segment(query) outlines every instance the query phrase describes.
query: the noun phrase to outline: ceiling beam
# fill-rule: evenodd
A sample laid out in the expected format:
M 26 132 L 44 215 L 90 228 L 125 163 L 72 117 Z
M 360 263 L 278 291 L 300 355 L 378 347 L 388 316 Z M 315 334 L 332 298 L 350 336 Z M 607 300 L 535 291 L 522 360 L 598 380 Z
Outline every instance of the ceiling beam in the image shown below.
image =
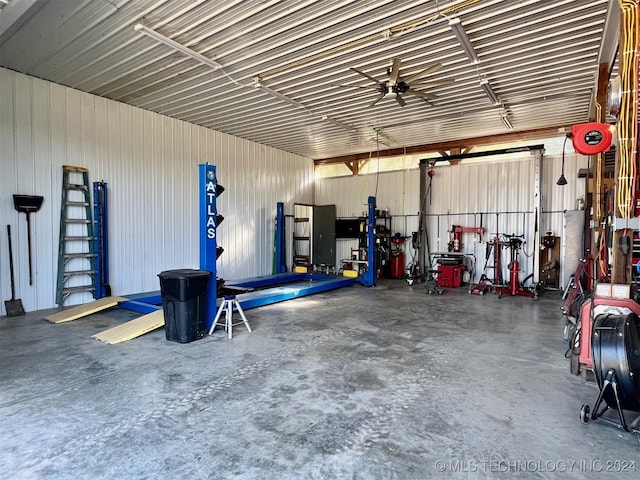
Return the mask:
M 344 162 L 344 163 L 349 169 L 352 173 L 354 175 L 358 175 L 360 163 L 358 162 Z
M 474 138 L 461 139 L 453 141 L 413 146 L 404 148 L 395 148 L 379 151 L 379 158 L 417 154 L 422 154 L 455 150 L 468 152 L 470 150 L 469 145 L 480 146 L 520 141 L 524 141 L 563 136 L 571 129 L 571 125 L 561 125 L 557 126 L 516 132 L 511 132 L 507 133 Z M 328 164 L 357 162 L 361 160 L 369 159 L 371 153 L 365 152 L 356 154 L 314 160 L 314 165 L 324 165 Z
M 462 150 L 466 147 L 452 147 L 450 150 L 450 157 L 455 156 L 459 156 L 462 152 Z M 450 160 L 450 164 L 452 165 L 456 165 L 458 164 L 460 160 Z

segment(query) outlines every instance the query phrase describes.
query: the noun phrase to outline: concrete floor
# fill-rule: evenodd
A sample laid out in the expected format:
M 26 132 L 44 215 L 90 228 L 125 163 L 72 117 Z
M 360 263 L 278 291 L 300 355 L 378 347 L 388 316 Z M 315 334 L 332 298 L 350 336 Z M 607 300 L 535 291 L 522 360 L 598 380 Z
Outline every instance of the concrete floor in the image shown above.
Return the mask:
M 253 334 L 238 326 L 231 342 L 220 329 L 212 336 L 186 345 L 166 341 L 163 329 L 119 345 L 105 345 L 89 336 L 136 316 L 119 308 L 69 323 L 54 325 L 42 320 L 49 310 L 0 320 L 0 477 L 8 479 L 50 478 L 55 479 L 362 479 L 489 478 L 638 478 L 640 469 L 639 441 L 633 436 L 598 421 L 583 426 L 578 419 L 581 403 L 593 403 L 598 391 L 570 374 L 564 355 L 559 294 L 549 293 L 536 302 L 524 297 L 499 299 L 496 295 L 471 296 L 463 288 L 440 296 L 426 296 L 421 285 L 410 287 L 401 281 L 382 281 L 375 289 L 358 286 L 247 311 Z

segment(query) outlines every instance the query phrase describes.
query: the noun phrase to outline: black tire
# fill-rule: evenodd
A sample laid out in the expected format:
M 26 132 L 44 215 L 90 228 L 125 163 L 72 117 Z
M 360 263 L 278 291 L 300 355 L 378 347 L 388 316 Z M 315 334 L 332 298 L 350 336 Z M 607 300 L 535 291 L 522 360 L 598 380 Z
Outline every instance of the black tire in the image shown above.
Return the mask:
M 587 424 L 590 418 L 590 409 L 589 405 L 583 404 L 581 408 L 580 415 L 580 419 L 582 423 Z

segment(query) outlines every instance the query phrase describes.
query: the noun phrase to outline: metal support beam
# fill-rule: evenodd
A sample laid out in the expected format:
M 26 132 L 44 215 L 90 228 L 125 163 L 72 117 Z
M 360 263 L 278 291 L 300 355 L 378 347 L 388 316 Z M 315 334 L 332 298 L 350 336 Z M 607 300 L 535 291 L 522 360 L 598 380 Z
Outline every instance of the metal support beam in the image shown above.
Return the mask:
M 593 176 L 593 190 L 591 196 L 586 189 L 585 202 L 585 224 L 584 222 L 585 241 L 584 250 L 591 250 L 592 245 L 597 244 L 597 236 L 601 230 L 600 223 L 602 216 L 602 203 L 603 199 L 602 184 L 603 175 L 605 164 L 605 157 L 603 152 L 591 157 Z M 597 122 L 605 123 L 606 113 L 606 100 L 608 87 L 609 69 L 609 63 L 599 63 L 596 95 L 595 100 L 595 114 L 592 118 Z M 595 220 L 593 231 L 591 228 L 591 220 Z M 587 178 L 586 184 L 588 187 L 589 183 Z
M 540 150 L 540 151 L 544 150 L 544 145 L 541 144 L 537 145 L 533 145 L 488 151 L 467 153 L 454 155 L 451 155 L 445 159 L 429 158 L 431 159 L 420 159 L 420 165 L 425 164 L 436 163 L 439 161 L 445 161 L 460 160 L 470 158 L 475 158 L 488 156 L 501 155 L 522 152 L 527 152 L 529 151 L 534 152 Z
M 534 160 L 534 200 L 533 204 L 534 208 L 534 218 L 533 257 L 533 284 L 539 282 L 540 251 L 539 242 L 541 228 L 540 227 L 541 214 L 544 210 L 543 197 L 541 187 L 541 181 L 543 173 L 543 149 L 533 150 Z
M 416 256 L 417 256 L 419 263 L 419 272 L 421 276 L 424 276 L 428 267 L 427 261 L 428 261 L 430 254 L 428 245 L 427 224 L 427 215 L 428 175 L 427 171 L 430 167 L 428 163 L 422 161 L 419 166 L 420 177 L 419 180 L 419 225 L 418 229 L 419 241 L 419 249 Z

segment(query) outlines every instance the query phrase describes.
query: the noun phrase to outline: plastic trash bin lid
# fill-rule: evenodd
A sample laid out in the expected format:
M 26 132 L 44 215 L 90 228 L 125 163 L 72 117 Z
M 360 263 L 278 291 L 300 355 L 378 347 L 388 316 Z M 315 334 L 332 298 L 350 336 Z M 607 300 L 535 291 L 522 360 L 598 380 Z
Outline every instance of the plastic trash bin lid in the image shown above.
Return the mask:
M 191 269 L 179 269 L 175 270 L 164 271 L 157 275 L 162 279 L 182 279 L 199 278 L 207 276 L 211 276 L 211 272 L 205 270 Z

